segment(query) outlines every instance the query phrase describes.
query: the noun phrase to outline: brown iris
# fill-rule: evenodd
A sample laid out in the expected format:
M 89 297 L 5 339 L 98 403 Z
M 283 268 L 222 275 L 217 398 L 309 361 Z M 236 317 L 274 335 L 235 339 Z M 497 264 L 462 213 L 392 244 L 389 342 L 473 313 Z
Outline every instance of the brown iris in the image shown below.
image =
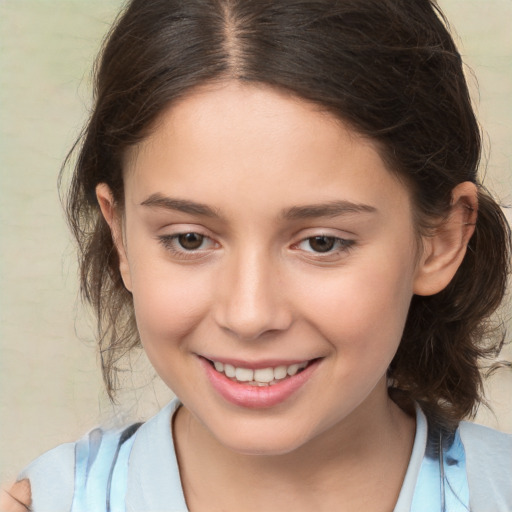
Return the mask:
M 178 236 L 178 241 L 181 247 L 187 250 L 196 250 L 200 248 L 204 240 L 204 236 L 197 233 L 190 232 L 192 233 L 188 233 L 182 234 Z
M 323 253 L 327 252 L 333 249 L 336 242 L 336 238 L 327 236 L 318 236 L 309 238 L 309 244 L 311 248 L 316 252 Z

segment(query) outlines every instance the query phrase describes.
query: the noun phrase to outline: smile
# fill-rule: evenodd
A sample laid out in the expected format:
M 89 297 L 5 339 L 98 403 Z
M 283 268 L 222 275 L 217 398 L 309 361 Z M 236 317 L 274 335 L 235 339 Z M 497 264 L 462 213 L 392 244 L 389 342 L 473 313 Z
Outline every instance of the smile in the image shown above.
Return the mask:
M 305 369 L 308 365 L 310 361 L 305 361 L 301 363 L 296 363 L 289 365 L 283 365 L 272 367 L 253 369 L 241 367 L 237 367 L 230 364 L 217 361 L 210 361 L 216 371 L 223 374 L 231 380 L 241 383 L 245 383 L 249 385 L 262 387 L 274 385 L 287 378 L 295 375 Z
M 236 365 L 225 361 L 221 362 L 203 357 L 198 358 L 213 389 L 225 400 L 239 407 L 255 409 L 274 407 L 288 400 L 307 384 L 319 366 L 323 358 L 319 358 L 287 364 L 271 363 L 272 362 L 255 364 L 258 368 L 249 368 L 240 364 Z

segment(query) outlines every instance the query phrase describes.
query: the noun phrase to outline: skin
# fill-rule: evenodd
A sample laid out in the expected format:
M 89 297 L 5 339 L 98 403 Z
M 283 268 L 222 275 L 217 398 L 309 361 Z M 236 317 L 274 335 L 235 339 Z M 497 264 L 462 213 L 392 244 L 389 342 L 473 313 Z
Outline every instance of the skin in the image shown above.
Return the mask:
M 228 82 L 198 89 L 164 112 L 149 137 L 125 156 L 125 209 L 118 209 L 106 184 L 96 188 L 100 207 L 112 230 L 120 258 L 120 270 L 127 288 L 132 292 L 141 342 L 157 372 L 183 403 L 172 426 L 185 494 L 190 511 L 240 510 L 285 510 L 390 511 L 394 508 L 409 461 L 416 424 L 387 397 L 386 370 L 398 348 L 412 295 L 437 293 L 448 284 L 462 260 L 476 216 L 476 188 L 467 182 L 452 191 L 452 212 L 436 232 L 418 244 L 409 191 L 385 165 L 374 144 L 316 106 L 269 87 Z M 273 407 L 253 409 L 232 404 L 219 395 L 205 376 L 204 359 L 234 358 L 248 368 L 263 360 L 319 360 L 314 372 L 293 395 Z M 198 233 L 204 237 L 200 247 L 190 251 L 181 246 L 177 234 Z M 317 252 L 312 237 L 324 237 L 334 248 L 326 252 Z M 344 207 L 333 213 L 332 205 L 341 200 Z
M 2 489 L 0 492 L 0 512 L 25 512 L 30 509 L 31 501 L 30 484 L 28 480 L 22 480 L 14 484 L 8 489 Z

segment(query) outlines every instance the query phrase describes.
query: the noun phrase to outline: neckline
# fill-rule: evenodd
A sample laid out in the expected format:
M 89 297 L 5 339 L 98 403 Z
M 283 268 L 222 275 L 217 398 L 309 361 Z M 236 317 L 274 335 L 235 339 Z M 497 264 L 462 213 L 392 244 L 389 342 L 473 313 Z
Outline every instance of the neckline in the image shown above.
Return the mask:
M 128 475 L 127 510 L 175 510 L 188 511 L 186 504 L 174 444 L 172 426 L 175 413 L 182 404 L 176 397 L 164 407 L 160 412 L 139 428 L 132 450 Z M 412 452 L 398 499 L 393 512 L 409 512 L 419 472 L 424 455 L 427 441 L 427 420 L 420 408 L 416 403 L 416 429 Z

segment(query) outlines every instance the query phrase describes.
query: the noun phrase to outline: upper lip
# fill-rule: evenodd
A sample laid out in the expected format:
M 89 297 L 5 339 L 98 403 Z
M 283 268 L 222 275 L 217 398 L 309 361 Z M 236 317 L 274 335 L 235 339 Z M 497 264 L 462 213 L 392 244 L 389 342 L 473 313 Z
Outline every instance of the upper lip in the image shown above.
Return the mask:
M 300 364 L 306 362 L 311 362 L 312 360 L 318 358 L 304 358 L 300 359 L 296 358 L 292 359 L 265 359 L 254 361 L 244 360 L 233 358 L 229 358 L 217 356 L 203 355 L 199 356 L 212 362 L 220 362 L 224 364 L 229 364 L 235 367 L 251 369 L 275 368 L 281 366 L 289 366 L 295 364 Z

